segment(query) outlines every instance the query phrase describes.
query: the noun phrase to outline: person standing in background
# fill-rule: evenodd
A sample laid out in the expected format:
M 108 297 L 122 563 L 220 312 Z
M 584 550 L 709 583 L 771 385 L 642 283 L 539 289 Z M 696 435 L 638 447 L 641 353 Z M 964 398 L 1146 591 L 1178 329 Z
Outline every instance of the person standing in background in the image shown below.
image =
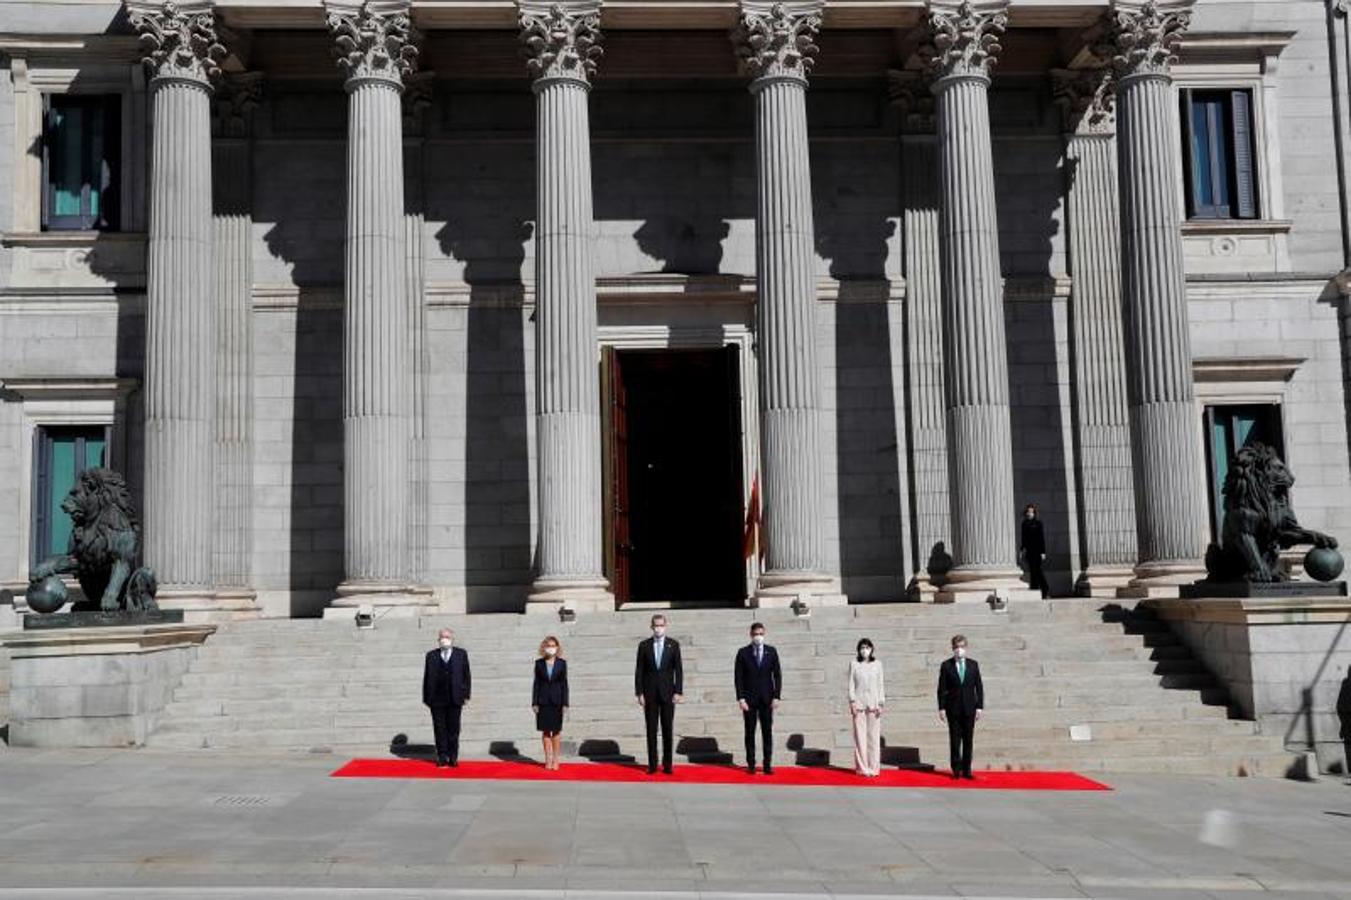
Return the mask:
M 431 711 L 437 755 L 437 765 L 455 767 L 458 763 L 460 725 L 462 706 L 470 701 L 471 679 L 468 655 L 464 649 L 454 646 L 454 632 L 449 628 L 441 628 L 438 634 L 438 647 L 428 652 L 424 661 L 423 702 Z
M 848 694 L 849 709 L 852 719 L 855 750 L 855 772 L 865 777 L 877 777 L 880 773 L 880 721 L 885 703 L 884 677 L 882 663 L 875 657 L 873 643 L 867 638 L 861 638 L 856 647 L 856 658 L 849 663 Z
M 536 716 L 536 725 L 541 734 L 545 758 L 545 769 L 558 770 L 562 726 L 565 713 L 569 704 L 569 693 L 566 661 L 562 655 L 561 646 L 556 636 L 550 635 L 541 642 L 534 668 L 534 681 L 532 691 L 532 709 Z
M 756 761 L 755 746 L 756 727 L 758 721 L 762 739 L 764 775 L 772 775 L 772 725 L 773 713 L 779 703 L 782 683 L 779 658 L 775 647 L 765 644 L 765 626 L 757 621 L 750 626 L 751 643 L 739 650 L 734 661 L 734 683 L 738 704 L 743 714 L 745 729 L 746 764 L 748 774 L 754 774 Z
M 674 706 L 682 701 L 683 685 L 683 668 L 679 644 L 674 640 L 666 637 L 666 617 L 656 613 L 650 620 L 652 636 L 639 643 L 635 668 L 635 688 L 636 702 L 644 709 L 648 755 L 648 774 L 655 774 L 657 763 L 657 729 L 660 724 L 662 735 L 662 768 L 666 775 L 673 772 L 673 730 Z
M 1028 571 L 1029 588 L 1039 590 L 1043 598 L 1049 597 L 1049 586 L 1044 575 L 1043 566 L 1046 548 L 1043 522 L 1037 517 L 1037 507 L 1029 502 L 1025 508 L 1020 530 L 1019 550 L 1025 559 Z
M 959 633 L 951 638 L 952 656 L 941 663 L 938 682 L 937 699 L 940 720 L 946 722 L 949 731 L 950 747 L 951 778 L 974 779 L 971 767 L 974 724 L 983 716 L 983 685 L 979 667 L 976 661 L 967 657 L 967 640 Z

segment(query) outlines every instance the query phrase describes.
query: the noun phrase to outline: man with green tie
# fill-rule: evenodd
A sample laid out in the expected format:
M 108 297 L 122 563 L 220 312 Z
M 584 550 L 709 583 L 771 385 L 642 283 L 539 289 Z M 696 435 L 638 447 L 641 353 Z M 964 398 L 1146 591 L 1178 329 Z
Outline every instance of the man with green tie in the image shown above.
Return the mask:
M 972 780 L 972 745 L 975 722 L 981 718 L 983 709 L 983 687 L 979 667 L 976 661 L 967 657 L 967 641 L 963 635 L 957 634 L 950 639 L 953 655 L 941 664 L 937 690 L 937 698 L 940 720 L 945 721 L 949 729 L 950 745 L 951 777 Z

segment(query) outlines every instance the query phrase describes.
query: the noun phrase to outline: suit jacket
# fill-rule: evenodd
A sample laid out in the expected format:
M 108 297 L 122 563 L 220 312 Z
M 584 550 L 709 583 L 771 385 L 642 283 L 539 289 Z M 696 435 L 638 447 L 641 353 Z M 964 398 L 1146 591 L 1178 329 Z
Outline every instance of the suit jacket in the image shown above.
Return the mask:
M 548 706 L 569 707 L 569 693 L 566 660 L 555 658 L 552 679 L 549 676 L 545 658 L 540 658 L 535 661 L 531 706 Z
M 644 639 L 638 646 L 635 670 L 635 696 L 641 696 L 647 701 L 671 702 L 674 695 L 683 693 L 683 669 L 679 644 L 668 636 L 664 642 L 664 650 L 659 671 L 656 665 L 653 648 L 654 638 Z
M 965 663 L 965 682 L 959 680 L 955 659 L 950 657 L 941 664 L 938 682 L 937 695 L 938 708 L 949 715 L 974 715 L 975 711 L 983 709 L 984 702 L 983 685 L 979 667 L 974 659 L 966 658 Z
M 429 651 L 425 658 L 423 685 L 423 703 L 428 706 L 459 706 L 470 699 L 471 687 L 471 678 L 468 653 L 460 647 L 452 647 L 448 663 L 442 663 L 440 647 Z
M 763 662 L 757 666 L 755 658 L 755 648 L 753 644 L 740 648 L 734 660 L 734 676 L 736 695 L 739 702 L 743 700 L 751 707 L 767 706 L 774 700 L 780 699 L 781 689 L 781 671 L 779 659 L 775 648 L 767 644 L 763 646 Z

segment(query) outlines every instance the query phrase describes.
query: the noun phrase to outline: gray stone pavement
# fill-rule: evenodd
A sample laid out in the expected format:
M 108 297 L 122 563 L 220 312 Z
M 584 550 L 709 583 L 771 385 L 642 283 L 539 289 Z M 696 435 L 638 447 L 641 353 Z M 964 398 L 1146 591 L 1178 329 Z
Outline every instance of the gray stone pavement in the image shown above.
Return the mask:
M 1106 779 L 1117 789 L 1107 794 L 921 790 L 428 780 L 354 780 L 328 777 L 346 758 L 314 754 L 266 755 L 125 751 L 32 751 L 0 749 L 0 898 L 178 897 L 471 898 L 723 898 L 893 896 L 1196 898 L 1245 896 L 1351 898 L 1351 788 L 1334 780 L 1311 784 L 1267 780 L 1130 775 Z

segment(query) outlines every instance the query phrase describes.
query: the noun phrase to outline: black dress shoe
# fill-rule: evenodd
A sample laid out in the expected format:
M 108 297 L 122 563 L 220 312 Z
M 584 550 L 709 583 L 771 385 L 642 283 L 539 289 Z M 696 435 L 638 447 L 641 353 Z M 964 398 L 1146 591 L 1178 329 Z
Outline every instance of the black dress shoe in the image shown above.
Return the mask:
M 963 779 L 968 780 L 974 780 L 974 776 L 971 771 L 967 771 L 962 774 Z
M 764 764 L 762 771 L 764 775 L 772 775 L 774 770 L 772 766 L 768 764 Z
M 451 760 L 446 763 L 450 767 L 457 767 L 458 765 L 457 760 Z
M 646 770 L 648 775 L 654 775 L 657 771 L 657 767 L 654 765 L 649 765 Z
M 448 766 L 448 761 L 443 758 L 438 758 L 436 761 L 436 765 L 438 768 Z
M 669 775 L 673 774 L 673 765 L 664 765 L 663 770 L 664 774 Z
M 957 780 L 962 777 L 962 773 L 957 770 L 952 770 L 949 777 L 953 780 Z
M 756 769 L 754 763 L 750 763 L 746 765 L 746 770 L 747 774 L 751 775 L 755 775 Z

